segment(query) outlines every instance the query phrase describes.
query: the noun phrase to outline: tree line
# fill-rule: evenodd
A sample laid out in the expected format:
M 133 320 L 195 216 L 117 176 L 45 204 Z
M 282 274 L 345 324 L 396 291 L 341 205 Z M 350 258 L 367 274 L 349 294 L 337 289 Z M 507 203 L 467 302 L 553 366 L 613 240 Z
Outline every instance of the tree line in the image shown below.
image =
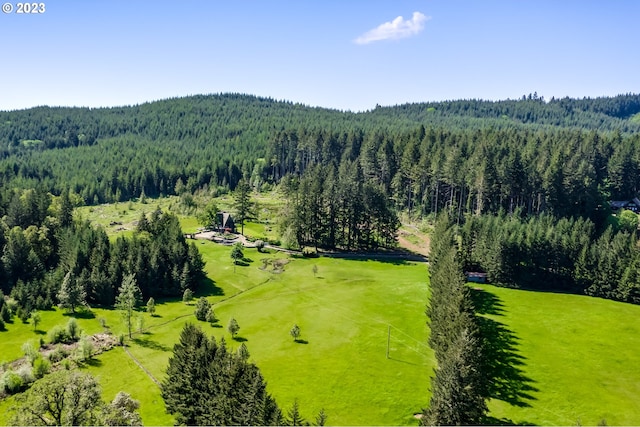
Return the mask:
M 276 184 L 287 173 L 302 174 L 308 166 L 348 160 L 361 162 L 364 176 L 377 179 L 398 207 L 425 212 L 435 212 L 453 204 L 460 210 L 497 211 L 497 204 L 506 210 L 522 204 L 533 212 L 552 208 L 571 212 L 576 202 L 584 212 L 598 204 L 598 186 L 613 197 L 637 186 L 634 173 L 637 168 L 637 139 L 629 137 L 638 131 L 639 95 L 624 95 L 614 98 L 542 100 L 536 95 L 522 100 L 493 102 L 476 100 L 383 107 L 361 113 L 343 112 L 236 94 L 226 94 L 172 99 L 128 107 L 93 109 L 40 107 L 28 110 L 0 113 L 0 213 L 6 212 L 13 188 L 29 189 L 39 186 L 57 196 L 69 189 L 89 204 L 129 200 L 133 197 L 167 195 L 204 188 L 233 190 L 244 175 L 257 187 Z M 512 118 L 505 125 L 503 115 Z M 460 125 L 459 120 L 473 120 Z
M 485 271 L 493 284 L 505 286 L 544 290 L 560 290 L 640 304 L 640 278 L 638 274 L 640 263 L 640 250 L 637 244 L 637 218 L 635 214 L 630 214 L 636 221 L 612 223 L 602 232 L 598 232 L 594 223 L 586 218 L 557 218 L 548 214 L 523 218 L 517 215 L 496 215 L 468 216 L 458 232 L 461 242 L 461 258 L 466 271 Z M 618 217 L 625 218 L 624 212 Z
M 484 368 L 485 347 L 470 290 L 466 284 L 453 227 L 445 213 L 438 219 L 432 238 L 432 244 L 430 256 L 430 297 L 426 312 L 429 322 L 430 330 L 429 345 L 434 351 L 437 363 L 437 367 L 431 380 L 431 397 L 428 408 L 424 409 L 421 418 L 421 425 L 481 425 L 487 410 L 486 401 L 489 396 L 489 382 L 492 380 Z
M 340 164 L 341 167 L 316 165 L 306 170 L 301 177 L 287 175 L 282 186 L 287 197 L 288 203 L 281 224 L 283 235 L 293 237 L 299 247 L 312 246 L 316 248 L 373 249 L 381 247 L 393 247 L 396 243 L 396 233 L 400 224 L 395 211 L 384 191 L 379 184 L 366 180 L 358 163 L 346 161 Z
M 156 209 L 148 215 L 141 215 L 136 229 L 131 238 L 119 237 L 112 243 L 103 229 L 94 227 L 87 221 L 73 220 L 73 205 L 67 192 L 57 198 L 38 190 L 26 190 L 18 197 L 9 214 L 0 223 L 0 245 L 2 255 L 0 266 L 1 290 L 15 299 L 24 316 L 34 309 L 49 309 L 55 304 L 61 304 L 74 310 L 84 304 L 109 306 L 114 304 L 120 285 L 126 275 L 133 274 L 145 300 L 151 297 L 181 296 L 186 288 L 195 290 L 203 277 L 204 262 L 195 245 L 186 243 L 176 216 Z

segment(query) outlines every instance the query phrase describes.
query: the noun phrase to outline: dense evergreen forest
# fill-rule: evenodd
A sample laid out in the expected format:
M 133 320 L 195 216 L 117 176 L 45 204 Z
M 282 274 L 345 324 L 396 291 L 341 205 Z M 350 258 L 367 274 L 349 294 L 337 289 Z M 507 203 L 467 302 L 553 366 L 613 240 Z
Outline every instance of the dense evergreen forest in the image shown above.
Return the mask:
M 203 271 L 196 249 L 184 243 L 175 218 L 159 212 L 140 220 L 140 228 L 132 239 L 109 242 L 104 232 L 70 220 L 70 205 L 123 201 L 136 197 L 192 193 L 204 189 L 212 195 L 234 190 L 242 180 L 258 191 L 279 185 L 288 201 L 282 231 L 301 246 L 353 249 L 366 249 L 394 246 L 400 211 L 415 217 L 435 216 L 445 211 L 458 230 L 464 268 L 487 272 L 496 284 L 566 290 L 640 303 L 639 253 L 636 243 L 636 230 L 611 221 L 609 200 L 630 200 L 640 191 L 640 94 L 590 99 L 544 99 L 533 93 L 518 100 L 496 101 L 468 100 L 380 107 L 362 113 L 344 112 L 237 94 L 183 97 L 128 107 L 94 109 L 46 107 L 0 113 L 0 200 L 3 292 L 12 293 L 24 309 L 54 305 L 79 282 L 88 303 L 111 304 L 124 274 L 135 274 L 144 297 L 177 294 L 196 285 Z
M 132 238 L 119 237 L 112 243 L 103 229 L 94 227 L 86 221 L 74 221 L 72 217 L 73 206 L 67 193 L 53 200 L 51 195 L 40 190 L 26 190 L 22 195 L 13 199 L 9 212 L 0 224 L 0 239 L 3 249 L 0 266 L 0 295 L 9 292 L 17 305 L 15 312 L 20 318 L 27 319 L 31 311 L 37 309 L 49 309 L 56 303 L 73 311 L 86 305 L 112 306 L 124 277 L 129 274 L 133 275 L 143 298 L 167 296 L 180 296 L 187 289 L 195 290 L 204 276 L 203 271 L 204 261 L 194 244 L 187 245 L 176 216 L 156 210 L 147 217 L 142 215 Z M 2 313 L 3 321 L 8 321 L 7 314 Z

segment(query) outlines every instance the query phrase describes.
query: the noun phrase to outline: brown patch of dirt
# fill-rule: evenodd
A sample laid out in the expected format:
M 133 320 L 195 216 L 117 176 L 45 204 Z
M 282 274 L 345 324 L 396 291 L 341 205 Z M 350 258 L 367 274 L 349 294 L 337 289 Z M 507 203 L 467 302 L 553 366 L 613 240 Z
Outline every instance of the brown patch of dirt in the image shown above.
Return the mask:
M 409 250 L 410 251 L 426 256 L 428 256 L 430 251 L 430 239 L 428 235 L 421 233 L 417 231 L 413 234 L 403 230 L 399 230 L 398 239 L 399 246 Z M 419 241 L 418 244 L 411 241 L 406 237 L 412 236 Z
M 93 345 L 92 357 L 109 350 L 118 345 L 118 338 L 111 334 L 99 333 L 88 337 Z M 39 348 L 39 351 L 43 358 L 47 359 L 49 355 L 55 351 L 59 346 L 68 354 L 67 358 L 72 358 L 75 351 L 79 345 L 80 340 L 69 344 L 46 344 Z M 15 371 L 25 364 L 30 364 L 26 357 L 22 357 L 9 363 L 8 368 Z M 52 372 L 60 368 L 61 363 L 55 363 L 52 367 Z M 0 374 L 4 372 L 3 366 L 0 366 Z

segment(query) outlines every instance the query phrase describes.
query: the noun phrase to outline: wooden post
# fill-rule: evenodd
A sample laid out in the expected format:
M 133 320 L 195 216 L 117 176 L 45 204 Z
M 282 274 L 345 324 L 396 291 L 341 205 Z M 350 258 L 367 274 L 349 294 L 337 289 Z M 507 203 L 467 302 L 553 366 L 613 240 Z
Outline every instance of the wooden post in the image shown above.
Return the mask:
M 388 329 L 388 336 L 387 345 L 386 358 L 389 359 L 390 341 L 390 337 L 391 327 L 389 324 Z

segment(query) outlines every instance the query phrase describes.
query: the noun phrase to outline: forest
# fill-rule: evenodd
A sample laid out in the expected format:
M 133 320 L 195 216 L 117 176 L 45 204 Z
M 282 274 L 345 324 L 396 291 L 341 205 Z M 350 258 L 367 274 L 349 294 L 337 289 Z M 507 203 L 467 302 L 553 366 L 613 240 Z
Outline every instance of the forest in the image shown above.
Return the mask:
M 2 281 L 1 292 L 12 296 L 17 305 L 17 316 L 25 320 L 33 310 L 49 309 L 57 303 L 74 311 L 87 305 L 110 306 L 114 304 L 119 286 L 127 274 L 133 274 L 143 297 L 181 296 L 186 289 L 195 289 L 204 276 L 202 258 L 194 244 L 187 244 L 175 215 L 155 210 L 147 217 L 143 215 L 132 238 L 119 237 L 112 243 L 103 228 L 96 228 L 86 221 L 73 221 L 72 206 L 67 192 L 53 200 L 50 194 L 35 190 L 27 190 L 20 196 L 15 197 L 10 209 L 10 214 L 4 217 L 0 234 L 3 250 L 1 267 Z M 8 321 L 7 315 L 3 315 L 3 321 Z
M 142 218 L 135 237 L 109 242 L 104 232 L 70 220 L 69 211 L 73 206 L 203 191 L 215 195 L 234 190 L 243 177 L 254 192 L 279 186 L 288 202 L 281 229 L 300 246 L 351 249 L 394 247 L 399 211 L 415 217 L 432 217 L 444 212 L 459 226 L 466 270 L 486 271 L 491 281 L 508 286 L 560 289 L 637 303 L 640 284 L 635 267 L 640 257 L 635 243 L 636 231 L 612 221 L 609 200 L 632 200 L 640 189 L 640 95 L 629 94 L 606 98 L 545 100 L 536 94 L 502 102 L 473 100 L 380 107 L 361 113 L 337 111 L 239 94 L 222 94 L 171 99 L 134 106 L 100 109 L 45 107 L 0 113 L 0 213 L 3 217 L 3 292 L 12 293 L 25 309 L 56 304 L 56 286 L 70 270 L 74 281 L 82 282 L 89 303 L 110 305 L 115 300 L 114 289 L 125 273 L 134 273 L 145 297 L 176 294 L 195 287 L 202 269 L 196 251 L 184 242 L 175 218 L 155 211 L 149 220 Z
M 42 106 L 26 110 L 0 112 L 0 330 L 15 316 L 26 322 L 34 312 L 59 306 L 73 313 L 86 307 L 124 306 L 127 286 L 131 287 L 130 304 L 191 295 L 209 283 L 201 251 L 186 240 L 176 214 L 158 209 L 140 215 L 131 234 L 115 237 L 72 213 L 76 207 L 178 195 L 183 207 L 198 215 L 215 205 L 214 197 L 231 194 L 245 206 L 236 214 L 241 223 L 256 216 L 250 195 L 277 189 L 283 207 L 277 224 L 282 242 L 299 249 L 369 252 L 396 248 L 401 217 L 434 224 L 430 257 L 429 343 L 437 361 L 429 407 L 422 412 L 421 424 L 476 424 L 486 422 L 487 400 L 495 396 L 486 338 L 464 272 L 483 272 L 492 284 L 505 287 L 582 294 L 640 305 L 638 216 L 629 210 L 612 210 L 611 201 L 633 200 L 640 192 L 640 95 L 627 94 L 614 97 L 546 100 L 536 93 L 512 101 L 465 100 L 388 106 L 357 113 L 319 108 L 241 94 L 200 95 L 123 107 L 93 109 Z M 285 418 L 267 390 L 258 368 L 247 362 L 246 348 L 235 355 L 227 351 L 225 341 L 209 340 L 199 329 L 188 326 L 174 351 L 194 360 L 193 366 L 182 366 L 181 356 L 170 359 L 170 378 L 162 386 L 164 401 L 180 423 L 298 423 L 298 414 Z M 226 375 L 235 375 L 253 397 L 237 396 L 237 404 L 228 403 L 226 390 L 216 397 L 218 407 L 190 402 L 198 395 L 183 395 L 184 384 L 196 381 L 210 395 Z M 216 362 L 221 366 L 202 379 L 199 370 Z M 237 408 L 255 404 L 259 410 L 252 414 Z

